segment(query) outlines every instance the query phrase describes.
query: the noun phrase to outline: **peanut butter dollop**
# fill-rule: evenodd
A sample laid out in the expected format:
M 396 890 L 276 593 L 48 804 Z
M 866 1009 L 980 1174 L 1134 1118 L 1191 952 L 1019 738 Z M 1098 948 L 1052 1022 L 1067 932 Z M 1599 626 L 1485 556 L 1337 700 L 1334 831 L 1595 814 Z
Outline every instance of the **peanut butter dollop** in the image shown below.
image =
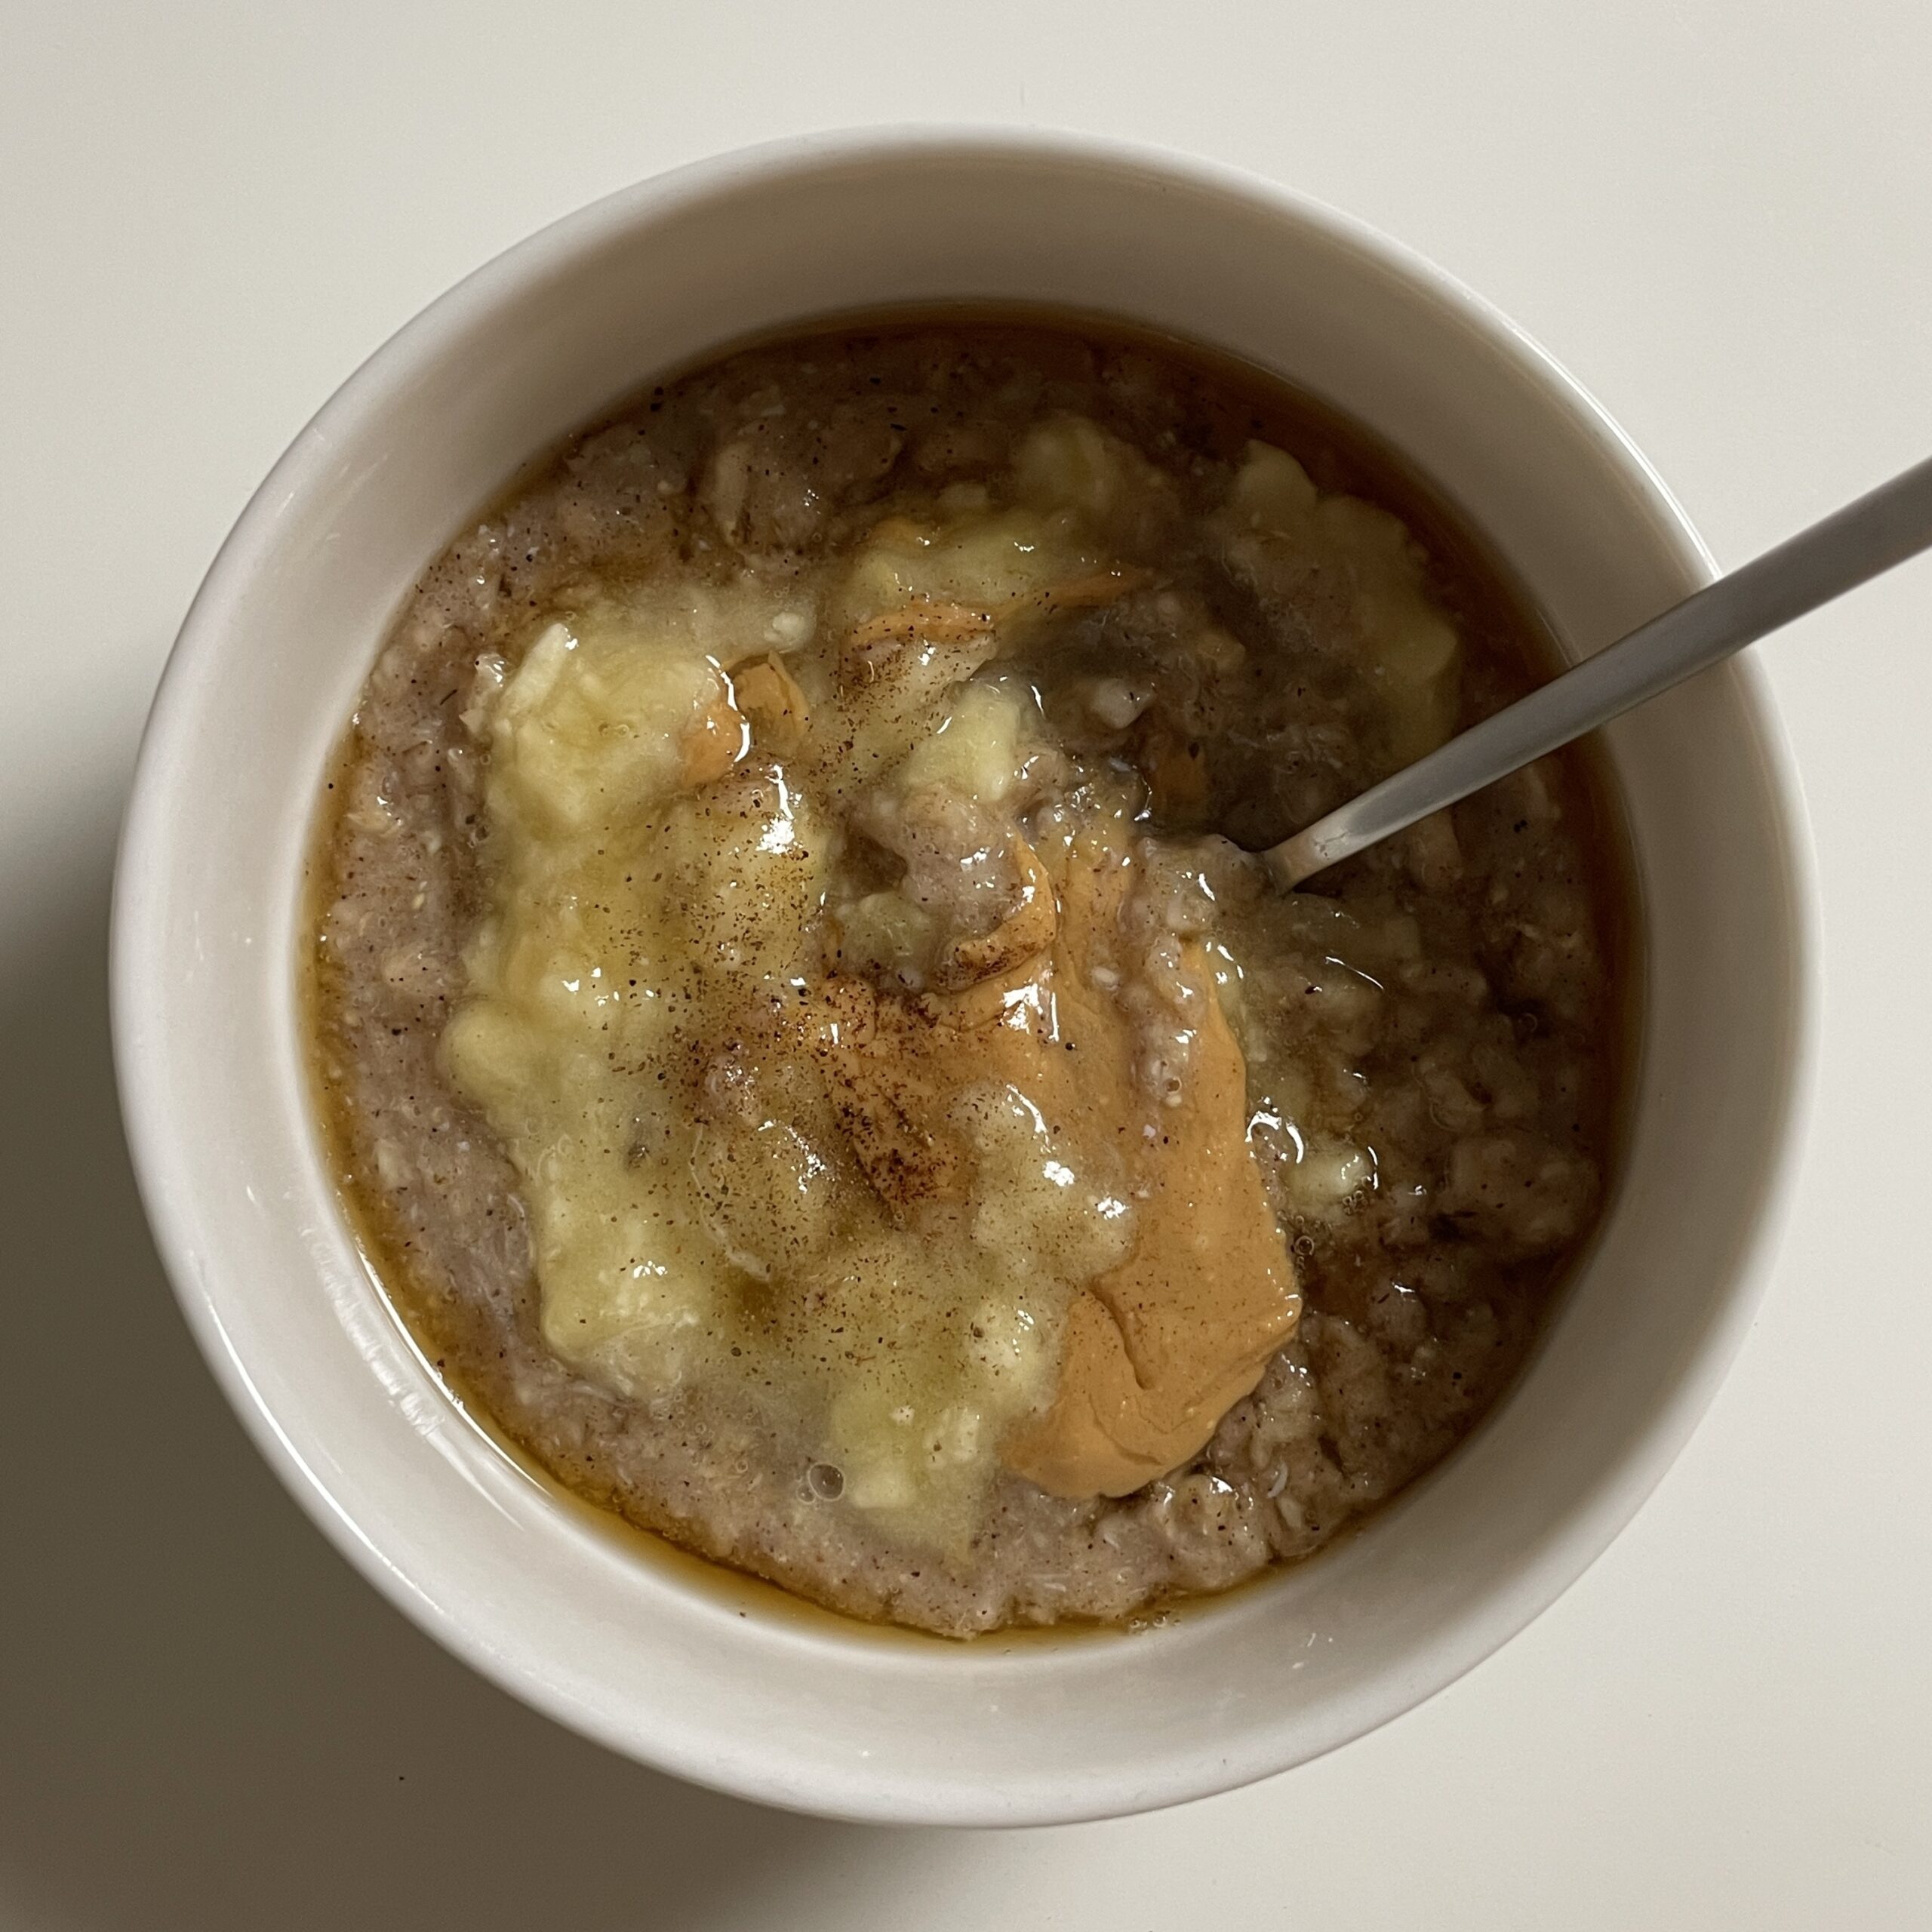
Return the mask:
M 1202 1447 L 1229 1407 L 1252 1389 L 1270 1356 L 1294 1331 L 1301 1306 L 1283 1238 L 1246 1145 L 1245 1066 L 1198 944 L 1184 949 L 1192 1051 L 1177 1105 L 1146 1095 L 1136 1078 L 1134 1025 L 1117 996 L 1094 987 L 1089 971 L 1117 926 L 1130 875 L 1122 863 L 1072 862 L 1060 883 L 1057 916 L 1038 860 L 1023 854 L 1028 889 L 1018 909 L 986 943 L 983 957 L 996 968 L 964 990 L 913 996 L 880 992 L 860 981 L 837 982 L 819 1035 L 819 1059 L 854 1152 L 881 1195 L 900 1206 L 959 1198 L 971 1188 L 971 1155 L 946 1125 L 951 1101 L 968 1085 L 992 1080 L 1017 1088 L 1075 1148 L 1107 1149 L 1126 1171 L 1134 1201 L 1135 1241 L 1124 1259 L 1077 1292 L 1066 1318 L 1056 1391 L 1045 1411 L 1009 1432 L 1000 1452 L 1008 1469 L 1053 1494 L 1072 1497 L 1124 1494 L 1186 1462 Z

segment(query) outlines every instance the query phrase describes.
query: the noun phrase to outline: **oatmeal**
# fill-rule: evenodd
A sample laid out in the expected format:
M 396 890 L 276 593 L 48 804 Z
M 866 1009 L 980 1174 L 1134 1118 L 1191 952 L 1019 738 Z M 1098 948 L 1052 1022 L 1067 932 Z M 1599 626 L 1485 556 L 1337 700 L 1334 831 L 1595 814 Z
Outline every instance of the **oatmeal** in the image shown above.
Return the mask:
M 561 1482 L 637 1524 L 835 1608 L 962 1635 L 1011 1623 L 1118 1618 L 1310 1552 L 1446 1453 L 1505 1386 L 1602 1201 L 1621 1034 L 1619 884 L 1586 767 L 1550 760 L 1291 895 L 1274 891 L 1251 855 L 1524 689 L 1536 674 L 1533 632 L 1441 514 L 1337 427 L 1244 377 L 1155 343 L 965 320 L 814 336 L 748 351 L 663 387 L 565 454 L 430 567 L 374 670 L 337 766 L 315 858 L 315 1063 L 336 1167 L 379 1275 L 451 1386 Z

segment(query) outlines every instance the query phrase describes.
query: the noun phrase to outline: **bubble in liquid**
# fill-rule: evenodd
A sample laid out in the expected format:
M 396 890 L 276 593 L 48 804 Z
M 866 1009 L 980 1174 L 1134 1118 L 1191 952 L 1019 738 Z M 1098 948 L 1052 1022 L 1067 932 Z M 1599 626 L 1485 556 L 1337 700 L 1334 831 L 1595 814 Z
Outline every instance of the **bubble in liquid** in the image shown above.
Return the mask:
M 842 1495 L 844 1483 L 842 1471 L 837 1466 L 820 1461 L 810 1466 L 806 1472 L 806 1486 L 814 1499 L 827 1501 L 835 1500 Z

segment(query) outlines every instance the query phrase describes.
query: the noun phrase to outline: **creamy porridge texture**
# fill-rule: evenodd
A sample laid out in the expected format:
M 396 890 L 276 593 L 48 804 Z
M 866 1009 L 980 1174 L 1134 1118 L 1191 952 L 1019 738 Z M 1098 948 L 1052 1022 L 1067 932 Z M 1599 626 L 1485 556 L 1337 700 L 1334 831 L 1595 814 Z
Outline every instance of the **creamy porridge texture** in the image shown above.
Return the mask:
M 1103 333 L 964 321 L 817 334 L 746 352 L 666 386 L 568 452 L 428 570 L 372 674 L 337 767 L 315 857 L 315 1064 L 335 1164 L 380 1278 L 451 1385 L 560 1481 L 643 1526 L 835 1608 L 956 1634 L 1069 1618 L 1118 1620 L 1309 1552 L 1446 1453 L 1504 1386 L 1601 1204 L 1619 1063 L 1618 883 L 1586 769 L 1549 761 L 1294 895 L 1274 893 L 1249 855 L 1516 694 L 1534 676 L 1527 627 L 1436 511 L 1411 501 L 1337 428 L 1187 352 Z

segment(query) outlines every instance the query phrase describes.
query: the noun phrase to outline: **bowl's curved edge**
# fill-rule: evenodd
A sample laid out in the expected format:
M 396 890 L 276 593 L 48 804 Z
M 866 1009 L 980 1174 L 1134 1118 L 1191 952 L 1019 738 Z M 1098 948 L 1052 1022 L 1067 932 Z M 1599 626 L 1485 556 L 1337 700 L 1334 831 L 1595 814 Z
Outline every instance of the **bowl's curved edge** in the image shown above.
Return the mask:
M 1251 1748 L 1176 1774 L 1108 1774 L 1071 1792 L 1060 1786 L 930 1792 L 915 1805 L 815 1766 L 809 1780 L 665 1738 L 645 1740 L 519 1671 L 375 1548 L 262 1402 L 206 1288 L 195 1229 L 176 1203 L 169 1121 L 144 1062 L 151 986 L 144 963 L 158 949 L 165 906 L 154 884 L 155 799 L 166 788 L 171 744 L 195 696 L 197 639 L 214 629 L 311 469 L 326 460 L 341 428 L 379 402 L 408 361 L 454 338 L 510 284 L 561 265 L 634 219 L 806 169 L 865 166 L 917 156 L 1043 160 L 1232 195 L 1312 226 L 1398 277 L 1423 285 L 1469 328 L 1510 349 L 1555 405 L 1623 472 L 1692 587 L 1716 574 L 1711 555 L 1660 477 L 1609 414 L 1540 343 L 1484 299 L 1418 254 L 1330 206 L 1243 171 L 1140 144 L 1065 134 L 943 126 L 814 132 L 701 160 L 615 192 L 539 230 L 475 270 L 390 337 L 322 405 L 260 485 L 212 561 L 170 654 L 143 733 L 118 844 L 110 924 L 110 1016 L 116 1077 L 137 1187 L 171 1284 L 205 1359 L 265 1460 L 334 1546 L 414 1623 L 491 1681 L 596 1743 L 703 1786 L 795 1811 L 864 1822 L 989 1826 L 1074 1823 L 1165 1807 L 1233 1789 L 1336 1749 L 1438 1694 L 1531 1622 L 1579 1577 L 1644 1503 L 1709 1406 L 1755 1315 L 1789 1211 L 1792 1180 L 1802 1153 L 1804 1104 L 1817 1076 L 1820 933 L 1810 831 L 1795 764 L 1761 668 L 1738 662 L 1713 675 L 1734 679 L 1752 727 L 1777 820 L 1792 945 L 1785 987 L 1791 1051 L 1779 1125 L 1759 1185 L 1761 1207 L 1730 1294 L 1647 1443 L 1643 1467 L 1540 1553 L 1500 1608 L 1488 1605 L 1481 1633 L 1452 1632 L 1417 1675 L 1355 1718 L 1286 1754 L 1264 1734 Z

